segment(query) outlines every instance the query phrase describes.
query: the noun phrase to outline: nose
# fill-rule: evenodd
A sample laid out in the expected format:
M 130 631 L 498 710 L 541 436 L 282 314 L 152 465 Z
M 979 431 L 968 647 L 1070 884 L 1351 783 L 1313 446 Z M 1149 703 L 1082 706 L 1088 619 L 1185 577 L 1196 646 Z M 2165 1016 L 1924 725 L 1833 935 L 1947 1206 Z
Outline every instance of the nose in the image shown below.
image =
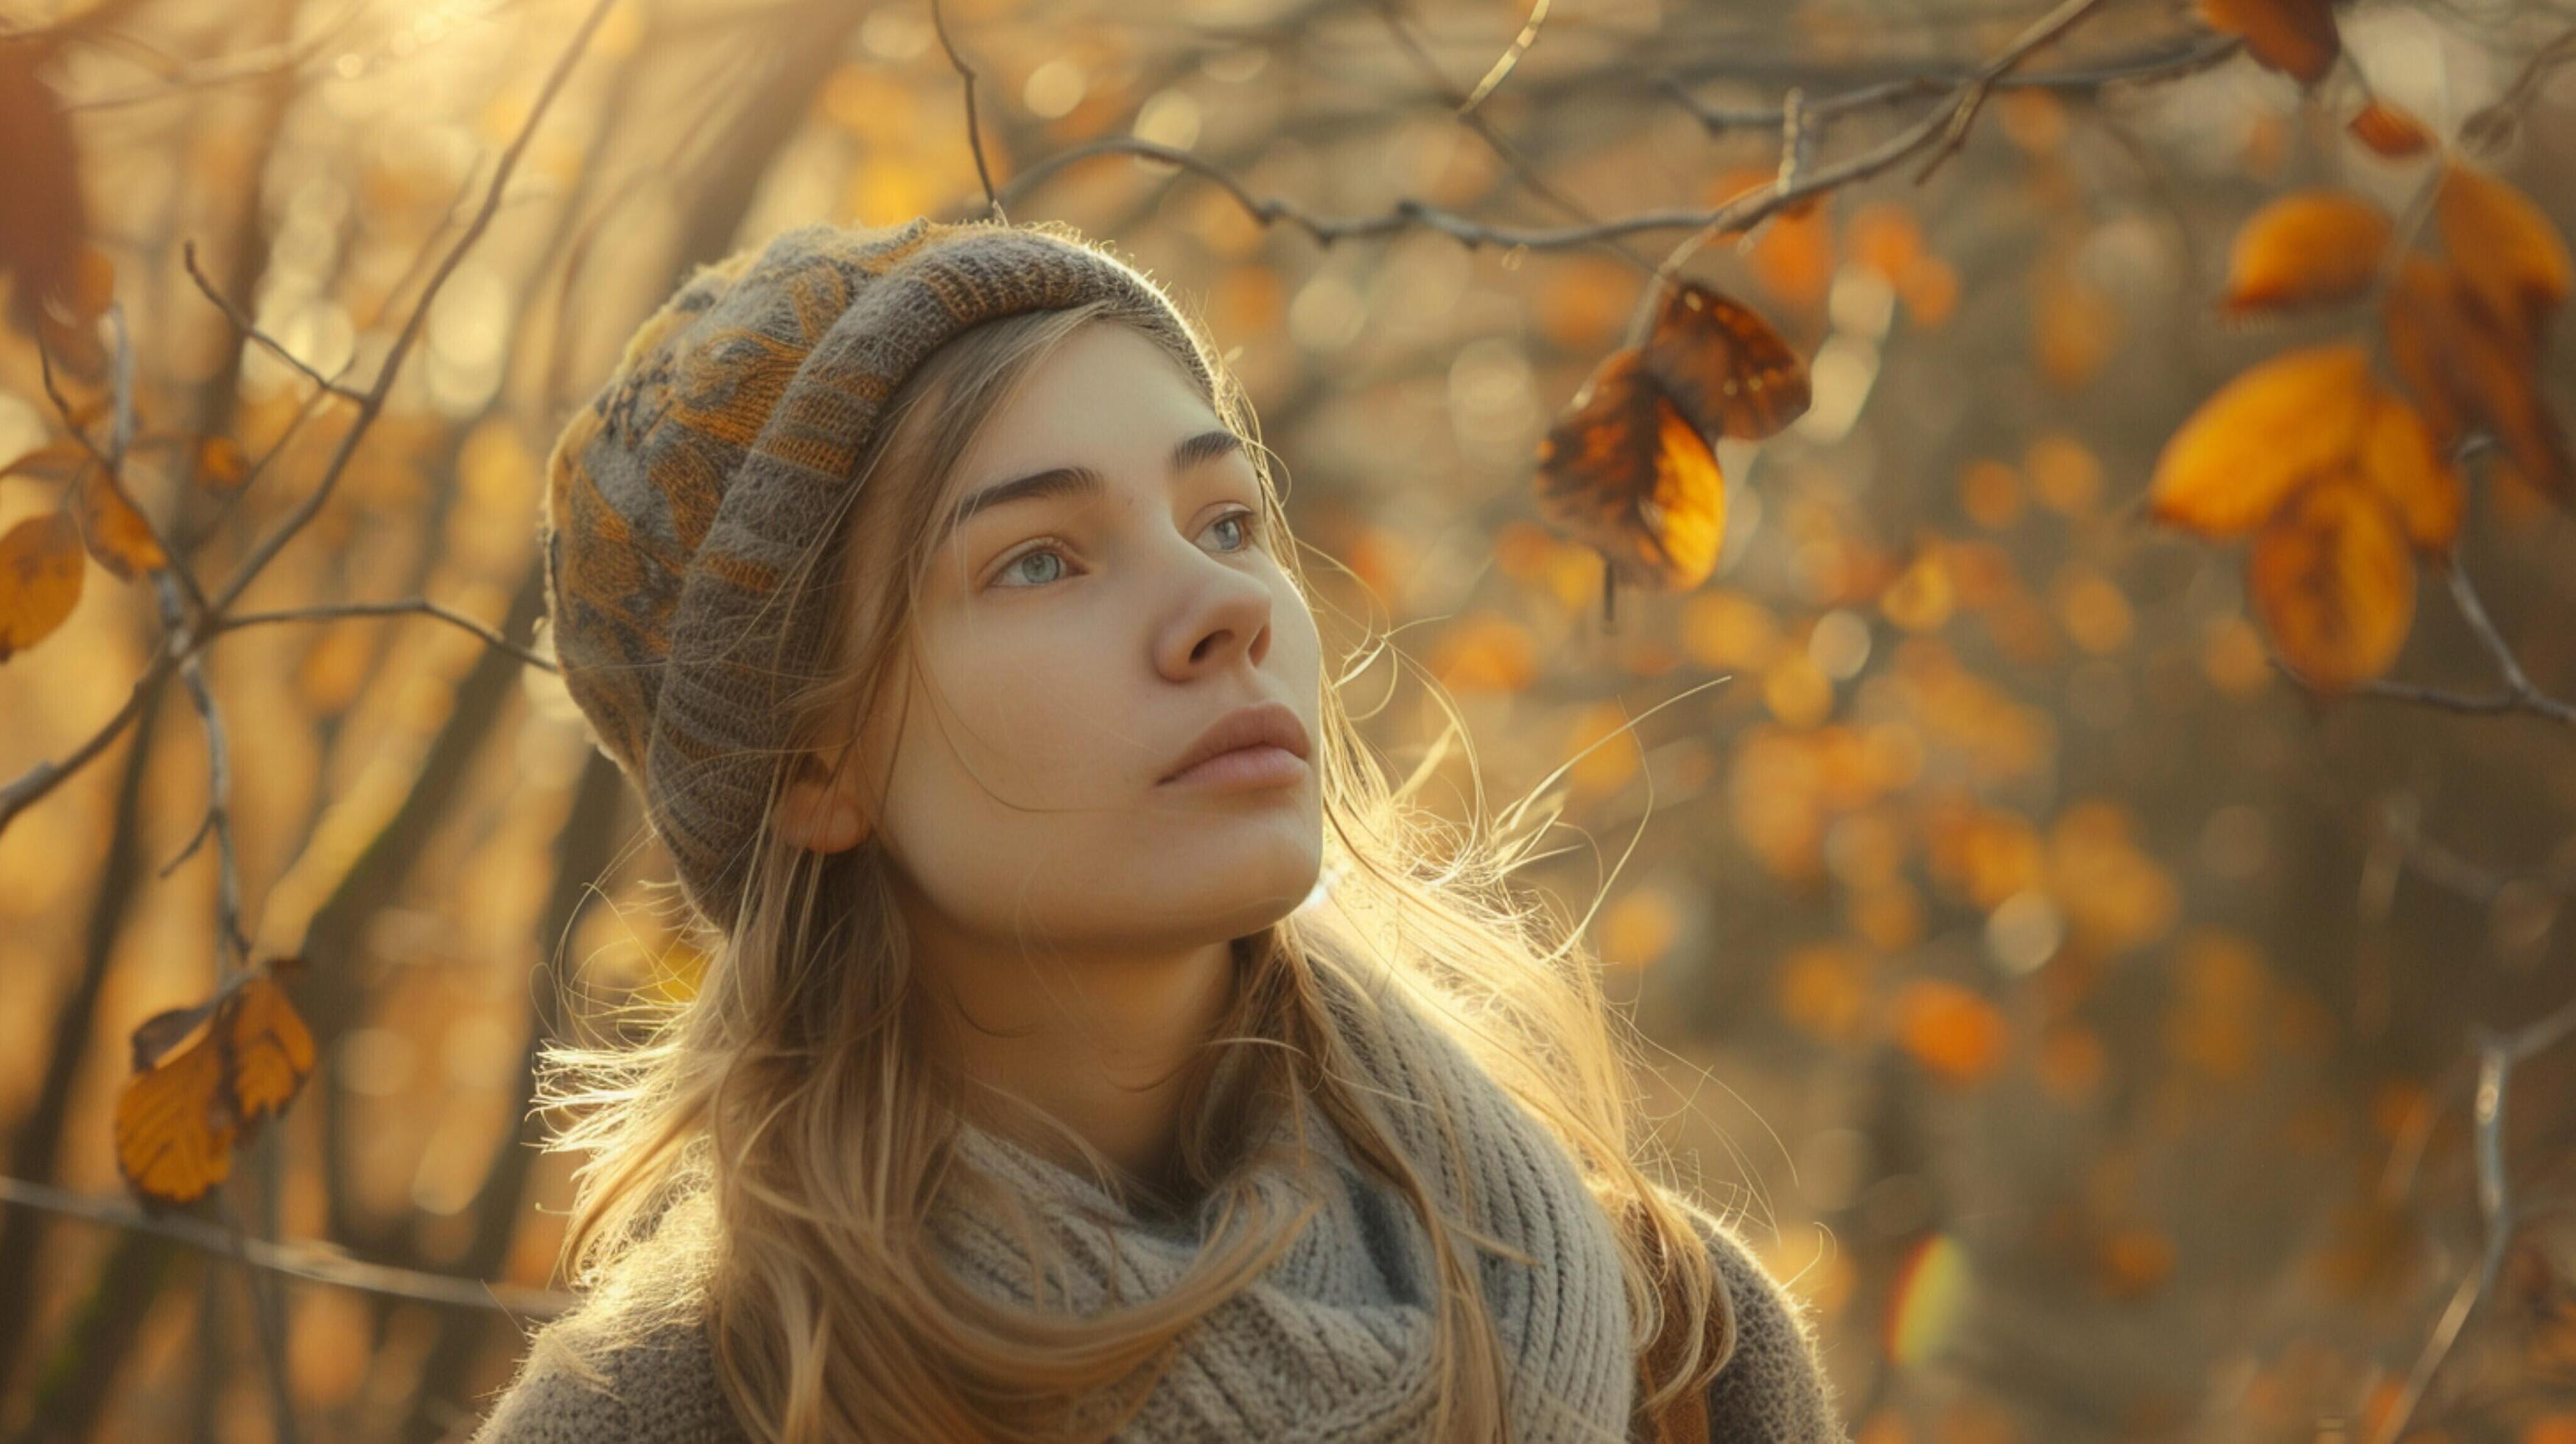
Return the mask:
M 1156 666 L 1169 680 L 1184 681 L 1232 666 L 1239 655 L 1258 667 L 1271 644 L 1272 589 L 1258 576 L 1192 547 L 1199 564 L 1188 570 L 1191 583 L 1156 642 Z

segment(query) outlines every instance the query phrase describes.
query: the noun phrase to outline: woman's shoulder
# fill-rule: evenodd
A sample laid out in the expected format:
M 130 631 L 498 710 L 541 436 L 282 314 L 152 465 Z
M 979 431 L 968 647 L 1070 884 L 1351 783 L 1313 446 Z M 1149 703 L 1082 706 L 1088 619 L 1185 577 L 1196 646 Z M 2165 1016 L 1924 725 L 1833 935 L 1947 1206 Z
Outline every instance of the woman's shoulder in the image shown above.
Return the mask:
M 1737 1328 L 1734 1348 L 1708 1389 L 1711 1444 L 1843 1444 L 1847 1437 L 1829 1375 L 1825 1372 L 1811 1313 L 1764 1268 L 1742 1239 L 1722 1225 L 1709 1232 L 1711 1258 L 1733 1304 Z
M 533 1335 L 526 1355 L 472 1438 L 472 1444 L 586 1444 L 597 1439 L 652 1442 L 742 1439 L 716 1373 L 712 1344 L 703 1327 L 664 1325 L 616 1346 L 575 1351 L 560 1320 Z

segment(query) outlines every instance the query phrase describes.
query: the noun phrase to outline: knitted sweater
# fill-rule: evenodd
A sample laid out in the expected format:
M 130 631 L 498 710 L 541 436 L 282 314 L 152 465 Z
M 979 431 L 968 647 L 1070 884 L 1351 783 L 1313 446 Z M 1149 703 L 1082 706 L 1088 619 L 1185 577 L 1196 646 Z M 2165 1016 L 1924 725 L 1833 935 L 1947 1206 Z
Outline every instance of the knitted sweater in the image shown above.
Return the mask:
M 611 1396 L 573 1374 L 549 1367 L 526 1367 L 501 1395 L 471 1444 L 741 1444 L 749 1438 L 736 1422 L 719 1385 L 710 1343 L 701 1331 L 677 1330 L 607 1362 Z M 1817 1355 L 1812 1323 L 1800 1307 L 1735 1238 L 1720 1232 L 1711 1243 L 1712 1258 L 1734 1302 L 1738 1326 L 1737 1347 L 1709 1386 L 1711 1444 L 1848 1444 L 1832 1386 Z

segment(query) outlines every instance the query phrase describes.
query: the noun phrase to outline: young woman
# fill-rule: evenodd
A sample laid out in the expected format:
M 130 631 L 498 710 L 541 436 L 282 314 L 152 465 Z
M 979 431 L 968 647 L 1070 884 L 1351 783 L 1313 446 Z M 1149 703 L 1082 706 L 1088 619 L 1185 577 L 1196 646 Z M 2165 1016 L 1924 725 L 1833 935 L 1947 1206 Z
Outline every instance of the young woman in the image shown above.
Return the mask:
M 1716 1218 L 1647 1172 L 1623 1043 L 1586 962 L 1505 885 L 1528 840 L 1444 828 L 1371 764 L 1342 705 L 1250 411 L 1201 333 L 1152 280 L 1066 227 L 914 222 L 874 231 L 808 226 L 697 272 L 646 324 L 552 455 L 545 535 L 554 643 L 566 685 L 643 798 L 710 944 L 702 985 L 629 1047 L 553 1049 L 545 1100 L 579 1115 L 553 1146 L 586 1151 L 565 1246 L 583 1306 L 542 1330 L 478 1439 L 1843 1440 L 1806 1320 Z

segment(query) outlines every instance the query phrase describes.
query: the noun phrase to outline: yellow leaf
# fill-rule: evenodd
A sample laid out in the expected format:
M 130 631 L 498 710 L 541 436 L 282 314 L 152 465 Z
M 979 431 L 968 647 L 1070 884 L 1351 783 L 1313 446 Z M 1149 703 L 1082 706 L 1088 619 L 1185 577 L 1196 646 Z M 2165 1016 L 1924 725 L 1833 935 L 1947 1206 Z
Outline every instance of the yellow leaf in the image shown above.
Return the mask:
M 2360 453 L 2362 474 L 2396 509 L 2410 543 L 2421 552 L 2447 554 L 2457 536 L 2465 495 L 2457 470 L 2443 457 L 2424 418 L 2402 398 L 2382 391 L 2375 400 L 2366 419 Z
M 2349 470 L 2325 474 L 2301 489 L 2257 535 L 2250 558 L 2249 591 L 2276 650 L 2318 690 L 2338 690 L 2383 673 L 2398 654 L 2411 624 L 2416 578 L 2402 522 L 2380 492 Z
M 247 1125 L 278 1114 L 290 1102 L 315 1067 L 316 1049 L 312 1035 L 282 987 L 268 977 L 255 977 L 244 983 L 232 999 L 223 1019 L 232 1061 L 232 1088 L 239 1118 Z
M 223 1055 L 212 1031 L 152 1069 L 130 1076 L 119 1093 L 114 1120 L 114 1149 L 121 1174 L 149 1208 L 189 1203 L 227 1177 L 236 1127 L 223 1086 Z
M 2150 485 L 2150 511 L 2159 520 L 2207 537 L 2239 536 L 2261 525 L 2302 480 L 2352 455 L 2371 394 L 2367 352 L 2358 344 L 2338 343 L 2288 352 L 2248 369 L 2211 396 L 2164 445 Z
M 2232 313 L 2285 308 L 2349 298 L 2366 291 L 2379 265 L 2391 231 L 2391 221 L 2378 205 L 2356 194 L 2311 189 L 2284 196 L 2257 210 L 2239 229 L 2230 256 L 2225 307 Z
M 170 563 L 148 524 L 104 466 L 90 468 L 78 495 L 87 549 L 101 564 L 122 580 L 132 580 L 137 574 L 166 567 Z
M 2347 122 L 2348 131 L 2370 149 L 2384 157 L 2402 158 L 2420 153 L 2431 144 L 2432 137 L 2422 122 L 2409 112 L 2384 100 L 2372 99 Z
M 198 448 L 196 479 L 200 484 L 219 492 L 237 487 L 247 475 L 247 463 L 242 447 L 232 437 L 217 434 L 204 436 Z
M 2575 270 L 2566 245 L 2546 215 L 2523 193 L 2489 173 L 2456 161 L 2446 171 L 2436 198 L 2436 220 L 2454 268 L 2466 288 L 2493 316 L 2512 325 L 2522 339 L 2536 341 L 2541 324 L 2568 293 Z
M 2247 50 L 2264 67 L 2290 75 L 2305 85 L 2313 85 L 2330 71 L 2340 52 L 2339 34 L 2328 0 L 2198 0 L 2198 14 L 2215 30 L 2244 37 Z
M 86 566 L 78 525 L 67 508 L 23 519 L 0 539 L 0 662 L 49 635 L 68 617 L 79 599 Z

